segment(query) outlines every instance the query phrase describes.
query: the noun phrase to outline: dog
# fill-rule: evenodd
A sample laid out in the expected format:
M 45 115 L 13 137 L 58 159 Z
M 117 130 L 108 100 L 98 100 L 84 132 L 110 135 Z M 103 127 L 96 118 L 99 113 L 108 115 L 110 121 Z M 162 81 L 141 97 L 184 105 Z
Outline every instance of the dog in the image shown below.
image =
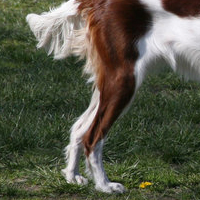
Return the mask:
M 74 55 L 86 60 L 84 68 L 84 73 L 90 76 L 88 81 L 93 82 L 93 93 L 89 106 L 84 113 L 80 116 L 71 129 L 70 142 L 66 149 L 66 159 L 67 167 L 61 171 L 68 183 L 83 185 L 87 184 L 88 180 L 79 174 L 79 158 L 83 149 L 86 157 L 86 170 L 89 176 L 94 179 L 96 189 L 103 192 L 110 193 L 116 192 L 122 193 L 126 190 L 122 184 L 114 182 L 110 182 L 103 167 L 102 158 L 102 151 L 105 138 L 110 128 L 117 118 L 129 107 L 133 100 L 147 73 L 153 70 L 152 66 L 159 64 L 157 63 L 167 62 L 172 69 L 187 79 L 199 80 L 200 74 L 200 1 L 196 0 L 84 0 L 70 0 L 51 10 L 40 15 L 34 14 L 27 15 L 26 19 L 31 29 L 38 41 L 37 48 L 45 48 L 49 54 L 54 54 L 54 59 L 64 59 L 70 55 Z

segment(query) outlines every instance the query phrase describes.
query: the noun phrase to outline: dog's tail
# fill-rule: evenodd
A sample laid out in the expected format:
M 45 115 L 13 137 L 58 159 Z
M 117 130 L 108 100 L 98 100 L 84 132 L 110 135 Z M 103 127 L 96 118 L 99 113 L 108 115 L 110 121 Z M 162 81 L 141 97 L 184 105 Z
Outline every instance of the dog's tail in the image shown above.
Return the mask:
M 31 14 L 27 15 L 26 19 L 31 29 L 38 41 L 37 48 L 45 48 L 49 54 L 53 53 L 55 59 L 63 59 L 72 54 L 79 56 L 82 58 L 85 57 L 86 51 L 86 38 L 85 23 L 83 19 L 78 12 L 78 8 L 79 4 L 74 0 L 70 0 L 67 2 L 63 3 L 60 7 L 53 9 L 48 12 L 43 13 L 40 15 L 35 14 Z

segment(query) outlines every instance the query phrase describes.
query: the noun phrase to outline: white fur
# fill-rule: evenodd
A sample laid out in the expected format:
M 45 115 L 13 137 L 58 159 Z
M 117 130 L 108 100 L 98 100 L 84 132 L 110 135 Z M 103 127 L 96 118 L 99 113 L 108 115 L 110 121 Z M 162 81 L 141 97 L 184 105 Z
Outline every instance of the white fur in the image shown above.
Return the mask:
M 123 193 L 125 190 L 124 186 L 122 184 L 114 182 L 110 182 L 104 170 L 103 165 L 102 159 L 102 155 L 104 140 L 101 140 L 95 147 L 95 148 L 91 153 L 88 158 L 90 166 L 93 176 L 94 180 L 96 184 L 95 188 L 100 191 L 108 193 L 112 193 L 114 192 L 119 193 Z
M 84 57 L 85 45 L 85 36 L 83 33 L 82 29 L 84 29 L 84 22 L 77 13 L 77 8 L 79 4 L 74 0 L 69 0 L 68 2 L 64 3 L 59 7 L 48 12 L 46 12 L 40 15 L 33 14 L 29 14 L 26 19 L 30 26 L 30 27 L 38 41 L 37 47 L 39 48 L 43 47 L 47 50 L 48 54 L 54 53 L 54 59 L 61 59 L 65 58 L 71 54 L 73 54 Z
M 151 66 L 161 61 L 165 61 L 169 63 L 172 69 L 187 78 L 191 78 L 196 80 L 200 80 L 200 47 L 199 43 L 200 39 L 200 18 L 181 18 L 171 13 L 165 11 L 162 7 L 161 0 L 139 0 L 148 9 L 151 14 L 153 19 L 152 26 L 148 32 L 138 41 L 137 45 L 139 53 L 139 57 L 136 62 L 134 71 L 136 79 L 136 91 L 143 82 L 146 73 Z M 53 52 L 56 59 L 61 59 L 73 54 L 87 58 L 86 64 L 84 71 L 92 76 L 92 80 L 95 81 L 95 64 L 97 56 L 93 50 L 92 44 L 87 39 L 88 28 L 84 17 L 79 15 L 77 11 L 79 4 L 74 0 L 70 0 L 59 7 L 41 15 L 30 14 L 26 17 L 32 31 L 38 40 L 38 48 L 45 47 L 50 55 Z M 62 172 L 68 183 L 87 184 L 88 180 L 79 174 L 79 161 L 81 152 L 83 149 L 82 142 L 82 138 L 89 128 L 97 112 L 99 106 L 100 96 L 97 87 L 94 91 L 89 107 L 78 119 L 71 129 L 70 143 L 66 148 L 66 158 L 67 166 Z M 94 180 L 96 185 L 96 189 L 108 193 L 117 192 L 121 193 L 125 191 L 124 187 L 120 184 L 110 182 L 103 168 L 102 157 L 103 139 L 95 147 L 86 161 L 87 172 Z
M 147 6 L 148 9 L 152 12 L 158 12 L 163 11 L 162 4 L 161 0 L 139 0 L 143 5 Z
M 135 74 L 137 78 L 137 88 L 139 88 L 144 79 L 147 72 L 151 67 L 153 65 L 157 65 L 161 61 L 165 60 L 173 70 L 182 76 L 186 79 L 190 79 L 200 81 L 200 47 L 199 43 L 200 39 L 200 17 L 181 18 L 171 13 L 161 10 L 159 6 L 156 7 L 159 7 L 159 12 L 152 12 L 153 20 L 153 25 L 151 29 L 138 41 L 138 47 L 140 56 L 136 63 L 135 70 Z M 152 8 L 151 1 L 145 0 L 139 0 L 148 5 L 150 4 L 149 9 Z M 158 2 L 158 0 L 155 1 Z

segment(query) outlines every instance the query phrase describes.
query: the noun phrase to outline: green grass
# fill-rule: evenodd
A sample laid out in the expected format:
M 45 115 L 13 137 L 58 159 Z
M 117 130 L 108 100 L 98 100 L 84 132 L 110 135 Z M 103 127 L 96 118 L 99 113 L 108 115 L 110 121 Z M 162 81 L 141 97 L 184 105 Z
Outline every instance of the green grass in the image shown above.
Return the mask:
M 59 171 L 65 167 L 63 151 L 69 140 L 69 129 L 75 120 L 87 107 L 91 95 L 90 85 L 86 86 L 82 73 L 81 63 L 77 63 L 75 58 L 70 58 L 65 61 L 55 61 L 42 50 L 37 51 L 35 47 L 36 42 L 25 21 L 26 14 L 33 12 L 41 13 L 51 6 L 59 5 L 62 1 L 8 0 L 1 0 L 0 5 L 0 140 L 0 199 L 32 199 L 36 200 L 53 199 L 72 199 L 76 200 L 83 199 L 130 199 L 135 200 L 151 199 L 170 200 L 181 199 L 185 200 L 200 199 L 200 86 L 192 82 L 185 82 L 169 71 L 165 69 L 158 75 L 149 76 L 138 93 L 134 103 L 129 112 L 115 123 L 110 132 L 104 150 L 104 165 L 110 180 L 122 182 L 128 190 L 124 195 L 111 195 L 103 194 L 94 190 L 94 185 L 91 181 L 87 187 L 83 187 L 67 184 Z M 141 190 L 138 185 L 144 181 L 150 181 L 153 185 Z M 81 162 L 81 171 L 84 167 L 84 162 Z

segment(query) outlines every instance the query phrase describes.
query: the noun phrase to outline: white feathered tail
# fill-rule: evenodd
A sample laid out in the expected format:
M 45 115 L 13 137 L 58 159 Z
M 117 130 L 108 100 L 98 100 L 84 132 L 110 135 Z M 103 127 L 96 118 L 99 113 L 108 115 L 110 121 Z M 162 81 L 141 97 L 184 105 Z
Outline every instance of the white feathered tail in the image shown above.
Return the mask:
M 49 54 L 53 53 L 55 59 L 63 59 L 72 54 L 78 55 L 79 56 L 84 57 L 86 53 L 86 42 L 85 37 L 86 33 L 85 28 L 85 23 L 78 13 L 78 8 L 79 4 L 74 0 L 70 0 L 64 3 L 59 7 L 55 9 L 52 9 L 48 12 L 43 13 L 40 15 L 35 14 L 31 14 L 27 15 L 26 19 L 31 29 L 38 41 L 37 47 L 40 48 L 44 47 Z

